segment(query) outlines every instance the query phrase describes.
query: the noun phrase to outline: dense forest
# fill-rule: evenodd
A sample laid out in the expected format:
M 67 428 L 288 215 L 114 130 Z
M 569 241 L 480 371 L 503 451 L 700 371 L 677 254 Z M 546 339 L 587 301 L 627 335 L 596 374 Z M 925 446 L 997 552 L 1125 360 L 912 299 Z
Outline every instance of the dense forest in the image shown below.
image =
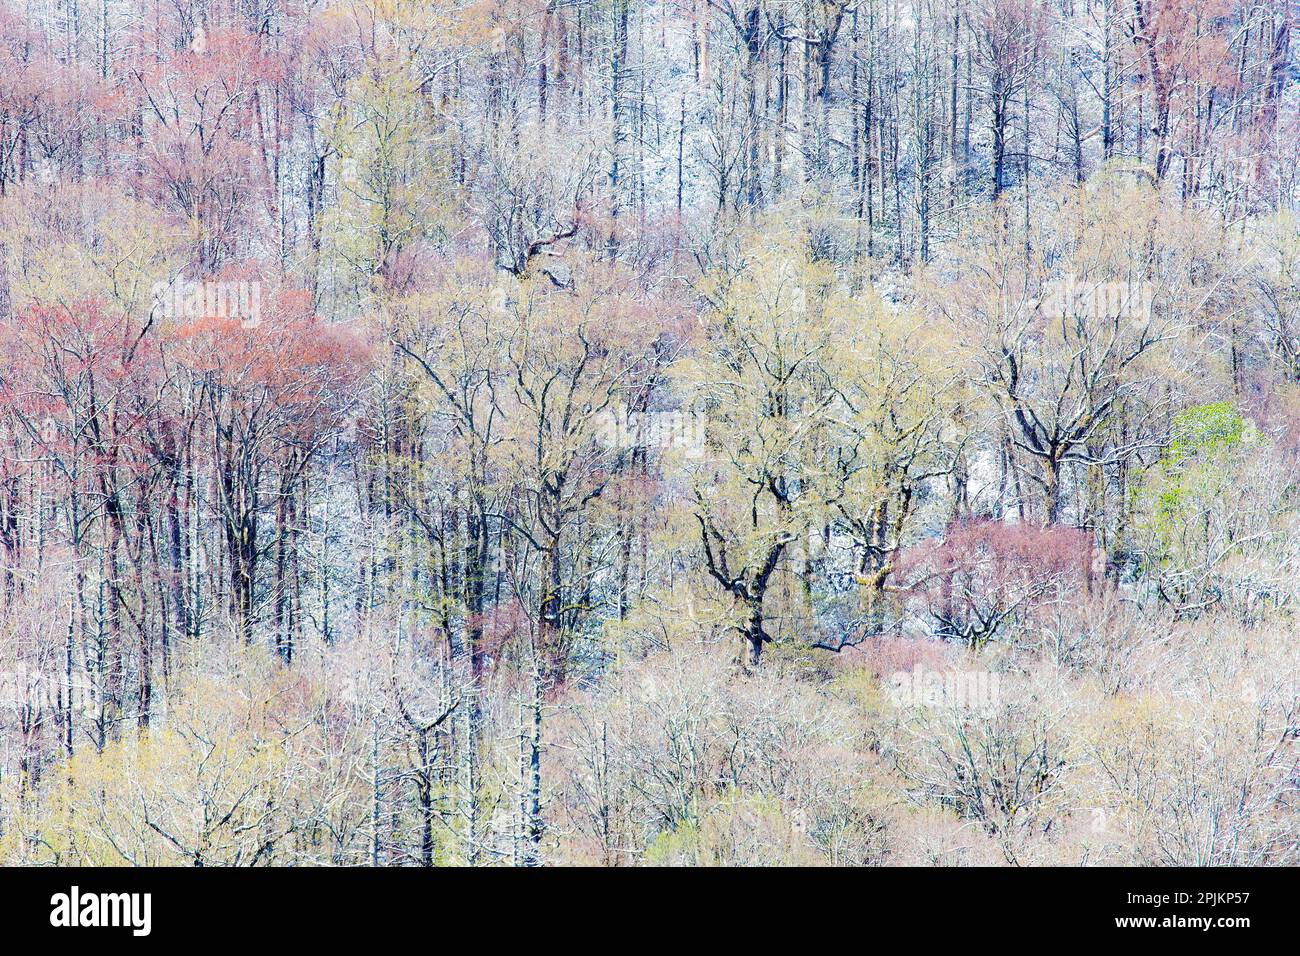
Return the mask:
M 33 865 L 1300 864 L 1300 81 L 1285 0 L 0 0 L 0 863 Z

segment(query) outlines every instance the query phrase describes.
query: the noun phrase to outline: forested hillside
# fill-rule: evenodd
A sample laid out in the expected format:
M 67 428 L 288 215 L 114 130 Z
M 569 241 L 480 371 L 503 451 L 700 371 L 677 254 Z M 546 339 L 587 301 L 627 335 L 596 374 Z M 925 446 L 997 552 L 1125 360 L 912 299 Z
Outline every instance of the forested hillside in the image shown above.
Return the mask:
M 1294 864 L 1300 861 L 1300 229 L 1300 85 L 1286 0 L 0 0 L 0 863 L 69 865 Z

